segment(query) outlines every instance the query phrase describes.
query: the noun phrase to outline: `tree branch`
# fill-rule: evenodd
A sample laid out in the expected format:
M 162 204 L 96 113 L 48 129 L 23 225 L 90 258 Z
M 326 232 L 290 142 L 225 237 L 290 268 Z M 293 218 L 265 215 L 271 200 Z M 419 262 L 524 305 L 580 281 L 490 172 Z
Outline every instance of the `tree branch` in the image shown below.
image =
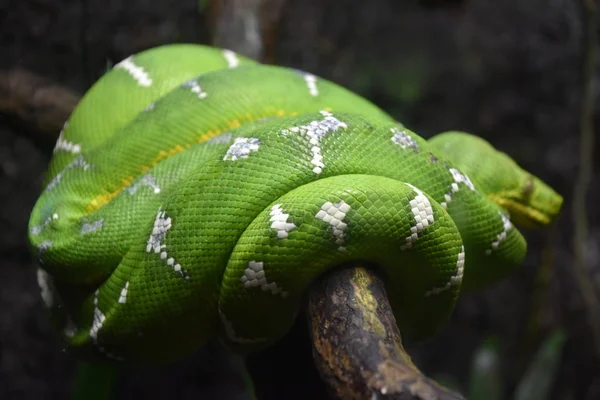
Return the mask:
M 329 387 L 331 394 L 337 399 L 418 399 L 457 400 L 463 397 L 442 387 L 434 381 L 424 376 L 412 362 L 402 345 L 401 336 L 391 309 L 383 283 L 374 273 L 362 267 L 348 269 L 340 269 L 320 280 L 310 291 L 308 310 L 309 329 L 312 338 L 314 359 L 322 378 Z
M 255 60 L 268 63 L 275 63 L 275 53 L 277 29 L 285 0 L 213 0 L 210 7 L 212 16 L 213 45 L 229 49 Z
M 54 144 L 58 135 L 64 124 L 80 99 L 79 95 L 54 82 L 22 69 L 16 68 L 10 70 L 0 71 L 0 112 L 16 118 L 29 130 L 35 130 L 34 140 L 46 146 L 50 143 Z
M 575 224 L 574 247 L 574 273 L 587 306 L 589 321 L 592 329 L 596 352 L 600 357 L 600 318 L 599 301 L 585 264 L 586 243 L 588 234 L 586 198 L 593 170 L 594 126 L 593 118 L 594 112 L 596 61 L 596 56 L 598 47 L 596 10 L 597 6 L 595 0 L 583 0 L 584 25 L 586 29 L 585 42 L 583 48 L 583 91 L 580 127 L 580 168 L 575 187 L 573 206 L 573 216 Z

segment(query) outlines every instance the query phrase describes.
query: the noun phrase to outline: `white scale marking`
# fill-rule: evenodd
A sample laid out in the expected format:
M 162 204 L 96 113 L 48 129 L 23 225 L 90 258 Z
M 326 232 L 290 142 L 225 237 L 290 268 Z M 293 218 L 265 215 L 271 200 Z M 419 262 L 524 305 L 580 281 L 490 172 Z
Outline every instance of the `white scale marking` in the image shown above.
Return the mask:
M 285 129 L 280 132 L 285 136 L 289 133 L 298 133 L 308 136 L 310 145 L 311 146 L 310 150 L 312 157 L 311 162 L 314 166 L 313 173 L 320 174 L 325 166 L 323 162 L 323 157 L 321 153 L 320 142 L 323 137 L 329 132 L 336 131 L 340 128 L 346 129 L 347 125 L 336 118 L 330 113 L 326 111 L 319 111 L 324 117 L 324 119 L 320 121 L 313 121 L 306 125 L 302 126 Z
M 115 68 L 119 69 L 123 69 L 129 73 L 139 85 L 144 87 L 148 87 L 152 85 L 152 80 L 149 75 L 142 66 L 136 65 L 133 59 L 133 56 L 130 56 L 118 63 Z
M 415 152 L 419 152 L 419 148 L 418 144 L 412 136 L 404 130 L 394 127 L 389 130 L 394 134 L 391 139 L 393 143 L 397 144 L 403 149 L 409 148 Z
M 219 308 L 219 314 L 220 318 L 225 330 L 226 334 L 231 341 L 242 344 L 253 344 L 263 342 L 267 340 L 263 338 L 250 339 L 238 336 L 234 330 L 232 322 L 227 319 L 223 312 Z
M 93 318 L 92 326 L 90 329 L 89 335 L 92 339 L 93 343 L 96 345 L 99 350 L 109 358 L 119 361 L 124 361 L 124 359 L 109 352 L 102 346 L 99 343 L 98 338 L 98 334 L 103 325 L 106 320 L 105 315 L 101 311 L 98 306 L 98 302 L 99 288 L 95 292 L 93 303 L 94 303 Z
M 53 242 L 50 240 L 44 240 L 38 245 L 39 255 L 39 260 L 40 264 L 43 264 L 44 263 L 43 258 L 44 254 L 47 250 L 52 244 Z
M 226 153 L 223 159 L 225 161 L 235 161 L 242 158 L 247 158 L 251 152 L 255 152 L 259 150 L 260 143 L 259 139 L 255 138 L 249 138 L 237 137 L 234 142 L 229 148 Z
M 127 300 L 127 294 L 129 286 L 129 281 L 127 281 L 125 285 L 121 291 L 120 296 L 118 302 L 121 304 L 125 304 Z
M 271 214 L 270 223 L 272 221 L 271 228 L 277 230 L 277 237 L 281 239 L 287 238 L 290 231 L 296 228 L 295 224 L 287 222 L 290 214 L 283 213 L 283 210 L 281 208 L 281 204 L 277 204 L 271 208 L 270 216 Z
M 52 286 L 52 279 L 48 273 L 39 267 L 37 270 L 37 282 L 39 287 L 41 291 L 41 297 L 46 307 L 49 308 L 53 307 L 54 303 L 54 298 L 51 286 Z
M 183 83 L 182 86 L 183 87 L 189 88 L 192 92 L 196 94 L 199 99 L 203 99 L 207 97 L 207 93 L 203 91 L 200 85 L 197 81 L 196 79 L 192 79 L 188 81 Z
M 260 287 L 263 292 L 270 291 L 274 295 L 280 294 L 283 298 L 287 297 L 288 293 L 284 291 L 274 282 L 269 283 L 266 277 L 264 269 L 263 262 L 250 261 L 247 268 L 244 270 L 244 274 L 241 278 L 241 282 L 243 283 L 245 288 L 249 288 Z
M 236 53 L 230 50 L 224 48 L 223 53 L 223 54 L 228 64 L 229 69 L 230 68 L 235 68 L 239 65 L 240 61 Z
M 95 291 L 95 296 L 93 301 L 94 305 L 93 316 L 93 322 L 89 334 L 96 345 L 98 342 L 97 338 L 99 330 L 101 329 L 106 318 L 104 314 L 100 310 L 98 306 L 98 301 L 99 289 Z
M 146 174 L 138 181 L 134 184 L 128 187 L 127 189 L 130 195 L 134 195 L 141 186 L 148 186 L 152 189 L 154 194 L 160 194 L 161 190 L 155 178 L 151 174 Z
M 459 286 L 462 282 L 463 277 L 464 273 L 464 267 L 465 257 L 464 246 L 462 246 L 460 251 L 458 255 L 456 267 L 456 274 L 450 277 L 450 279 L 444 286 L 431 289 L 425 293 L 425 297 L 428 297 L 432 295 L 436 295 L 441 293 L 449 289 L 453 286 Z
M 190 279 L 187 271 L 183 270 L 181 265 L 175 262 L 174 257 L 169 257 L 166 251 L 166 244 L 163 243 L 167 232 L 172 226 L 170 217 L 166 217 L 165 211 L 159 210 L 156 217 L 151 235 L 147 242 L 146 252 L 151 254 L 152 250 L 156 254 L 160 253 L 160 257 L 162 260 L 166 260 L 167 265 L 172 268 L 176 272 L 186 279 Z
M 347 223 L 343 222 L 347 214 L 351 208 L 350 205 L 343 201 L 334 204 L 330 202 L 324 203 L 321 208 L 315 216 L 318 219 L 330 224 L 333 230 L 333 234 L 336 238 L 336 244 L 339 244 L 338 250 L 343 252 L 346 251 L 345 242 L 345 234 L 347 227 Z
M 461 183 L 465 184 L 470 190 L 474 191 L 476 190 L 473 184 L 467 175 L 463 174 L 458 170 L 454 168 L 450 168 L 449 171 L 452 174 L 454 181 L 451 185 L 451 191 L 444 195 L 445 201 L 440 203 L 446 210 L 448 206 L 447 203 L 450 203 L 452 201 L 452 197 L 460 188 L 458 184 Z
M 507 237 L 509 231 L 513 226 L 509 218 L 500 212 L 498 213 L 501 218 L 503 225 L 503 230 L 497 235 L 497 239 L 492 242 L 492 249 L 487 249 L 485 253 L 489 255 L 493 252 L 491 251 L 498 249 L 500 245 Z
M 414 199 L 410 201 L 411 210 L 415 219 L 415 224 L 410 228 L 411 235 L 406 238 L 406 245 L 401 246 L 401 250 L 405 250 L 412 247 L 414 242 L 418 239 L 420 231 L 421 232 L 434 221 L 434 216 L 432 207 L 429 199 L 425 196 L 421 190 L 410 184 L 406 183 L 406 185 L 412 188 L 417 194 L 417 195 Z
M 82 225 L 80 233 L 82 235 L 90 233 L 93 233 L 103 228 L 104 220 L 103 218 L 90 223 L 84 222 Z
M 64 138 L 64 131 L 68 126 L 68 122 L 65 122 L 64 126 L 60 133 L 57 141 L 54 148 L 53 153 L 56 153 L 60 151 L 65 151 L 73 154 L 77 154 L 81 152 L 81 145 L 69 141 Z
M 50 224 L 53 220 L 57 220 L 59 217 L 58 213 L 54 213 L 49 217 L 40 225 L 33 226 L 30 230 L 30 234 L 34 236 L 35 236 L 39 235 L 46 226 Z
M 70 163 L 51 180 L 48 184 L 45 190 L 47 191 L 50 190 L 58 184 L 61 180 L 65 172 L 73 168 L 82 168 L 85 172 L 90 168 L 90 164 L 85 161 L 81 155 L 74 160 Z
M 315 97 L 319 95 L 319 93 L 317 85 L 317 78 L 316 76 L 309 73 L 304 73 L 303 75 L 311 96 Z

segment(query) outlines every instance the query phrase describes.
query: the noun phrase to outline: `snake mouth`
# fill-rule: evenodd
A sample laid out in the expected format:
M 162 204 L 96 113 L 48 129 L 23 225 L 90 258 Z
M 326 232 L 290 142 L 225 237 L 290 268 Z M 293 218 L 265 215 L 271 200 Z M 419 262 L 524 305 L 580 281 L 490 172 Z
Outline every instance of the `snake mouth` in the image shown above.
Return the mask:
M 555 201 L 546 203 L 534 202 L 526 204 L 516 199 L 494 195 L 489 195 L 488 198 L 495 203 L 505 208 L 510 213 L 511 219 L 515 224 L 527 228 L 540 228 L 549 224 L 556 218 L 561 208 L 563 200 L 559 195 Z

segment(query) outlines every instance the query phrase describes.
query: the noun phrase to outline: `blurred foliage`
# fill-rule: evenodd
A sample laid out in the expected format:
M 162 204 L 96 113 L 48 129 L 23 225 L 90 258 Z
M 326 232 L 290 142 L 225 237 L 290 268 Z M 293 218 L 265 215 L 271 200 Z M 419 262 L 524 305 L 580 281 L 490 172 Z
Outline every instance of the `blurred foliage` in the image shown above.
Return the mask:
M 201 13 L 205 11 L 208 7 L 210 3 L 210 0 L 198 0 L 198 12 Z
M 469 394 L 469 399 L 476 400 L 498 400 L 502 399 L 503 390 L 502 385 L 499 349 L 499 342 L 497 338 L 488 338 L 475 353 L 472 361 Z
M 516 400 L 546 400 L 551 398 L 551 390 L 553 386 L 562 355 L 563 347 L 566 340 L 566 334 L 559 329 L 550 333 L 531 360 L 513 395 L 505 398 Z M 481 346 L 476 350 L 472 360 L 471 371 L 469 381 L 469 391 L 468 399 L 473 400 L 500 400 L 504 398 L 504 389 L 501 373 L 501 364 L 503 359 L 498 338 L 491 337 L 485 340 Z

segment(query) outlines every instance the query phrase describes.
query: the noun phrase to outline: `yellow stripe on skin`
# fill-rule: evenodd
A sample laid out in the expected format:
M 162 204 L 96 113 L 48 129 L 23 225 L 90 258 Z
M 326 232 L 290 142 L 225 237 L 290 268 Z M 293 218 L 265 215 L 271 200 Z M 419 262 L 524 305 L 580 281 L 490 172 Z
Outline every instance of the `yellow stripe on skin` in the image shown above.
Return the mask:
M 86 208 L 89 213 L 96 211 L 102 207 L 107 204 L 113 199 L 125 188 L 131 185 L 135 178 L 136 177 L 130 176 L 121 180 L 121 185 L 115 190 L 105 193 L 99 195 L 90 202 Z
M 135 180 L 135 177 L 131 176 L 121 180 L 121 184 L 114 190 L 98 195 L 86 206 L 86 210 L 90 213 L 95 212 L 110 202 Z M 179 144 L 167 151 L 161 149 L 150 165 L 144 165 L 140 167 L 141 173 L 145 173 L 151 168 L 160 162 L 183 151 L 187 148 L 192 147 L 191 142 L 183 145 Z M 293 116 L 299 114 L 296 112 L 290 112 L 280 109 L 276 110 L 266 111 L 261 115 L 255 116 L 249 113 L 245 114 L 248 120 L 243 122 L 250 122 L 276 115 L 279 116 Z M 211 129 L 206 132 L 197 138 L 197 143 L 202 143 L 215 137 L 223 133 L 224 129 Z M 240 119 L 234 119 L 227 123 L 228 129 L 235 129 L 241 126 Z M 331 110 L 328 106 L 326 110 Z

